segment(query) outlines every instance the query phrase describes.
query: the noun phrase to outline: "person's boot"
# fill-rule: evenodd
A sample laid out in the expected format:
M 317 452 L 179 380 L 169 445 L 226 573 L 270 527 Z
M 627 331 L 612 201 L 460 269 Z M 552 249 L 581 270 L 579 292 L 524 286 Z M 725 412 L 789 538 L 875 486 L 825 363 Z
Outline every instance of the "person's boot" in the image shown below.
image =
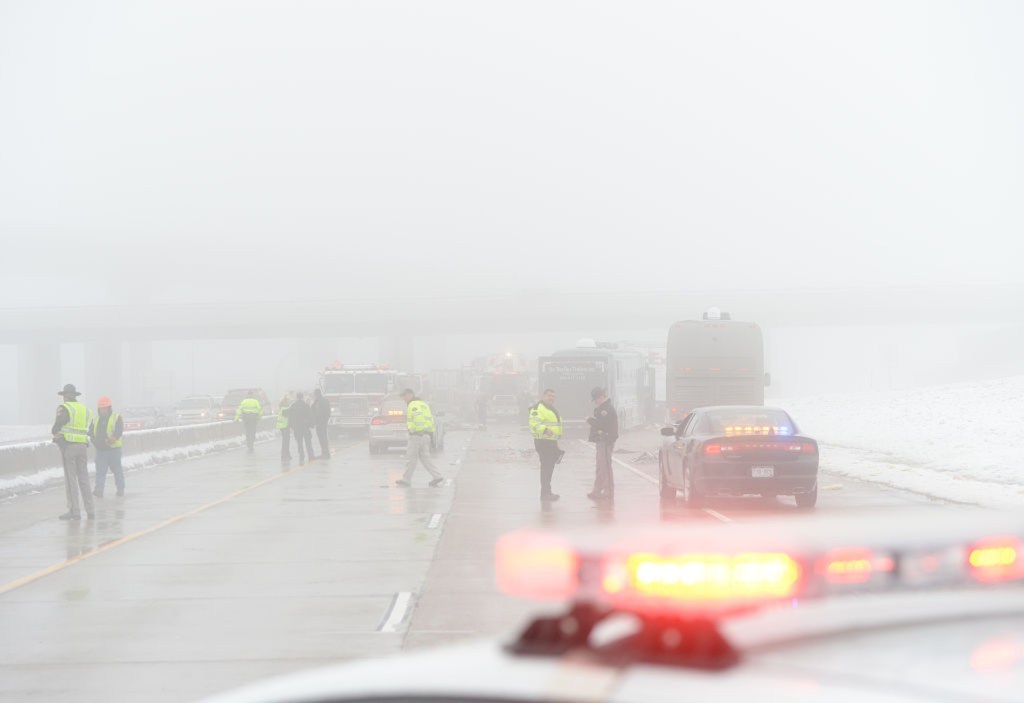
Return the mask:
M 552 493 L 548 493 L 541 496 L 541 502 L 556 502 L 560 499 L 560 495 Z
M 76 513 L 66 512 L 68 513 L 61 514 L 59 517 L 60 520 L 68 521 L 71 520 L 80 520 L 81 518 L 80 514 Z
M 440 478 L 434 479 L 429 482 L 429 486 L 433 487 L 437 487 L 443 485 L 445 481 L 444 477 Z
M 93 491 L 93 496 L 98 498 L 102 498 L 103 496 L 102 492 L 97 491 Z
M 126 494 L 125 493 L 123 489 L 119 490 L 118 490 L 116 494 L 117 497 L 122 497 Z

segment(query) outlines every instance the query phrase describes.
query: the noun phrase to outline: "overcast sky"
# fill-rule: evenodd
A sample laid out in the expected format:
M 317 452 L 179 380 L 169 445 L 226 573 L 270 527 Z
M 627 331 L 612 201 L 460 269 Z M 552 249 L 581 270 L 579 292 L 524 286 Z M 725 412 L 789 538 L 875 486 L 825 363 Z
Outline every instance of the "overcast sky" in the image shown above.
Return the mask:
M 1024 4 L 1017 2 L 503 2 L 251 2 L 61 2 L 0 0 L 0 234 L 6 247 L 0 293 L 8 305 L 65 302 L 72 287 L 89 290 L 75 300 L 339 297 L 368 290 L 418 294 L 517 290 L 664 289 L 1017 281 L 1024 249 Z

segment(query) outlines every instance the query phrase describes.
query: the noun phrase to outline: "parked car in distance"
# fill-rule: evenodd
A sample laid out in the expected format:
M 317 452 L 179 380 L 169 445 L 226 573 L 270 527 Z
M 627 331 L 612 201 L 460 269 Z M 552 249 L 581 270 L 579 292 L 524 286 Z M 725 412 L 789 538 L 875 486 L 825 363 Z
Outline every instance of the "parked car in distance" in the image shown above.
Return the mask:
M 371 420 L 368 429 L 369 453 L 374 454 L 384 453 L 389 449 L 395 447 L 405 448 L 408 440 L 406 413 L 407 404 L 400 398 L 388 398 L 381 402 L 377 413 Z M 442 451 L 444 447 L 445 433 L 444 412 L 433 412 L 435 431 L 432 437 L 432 453 L 436 454 Z
M 250 393 L 254 394 L 261 405 L 264 415 L 272 414 L 272 407 L 269 399 L 266 393 L 260 388 L 240 388 L 228 390 L 219 403 L 219 409 L 216 416 L 221 420 L 234 420 L 238 405 L 242 400 L 248 397 Z
M 172 419 L 167 416 L 163 410 L 155 406 L 129 406 L 120 411 L 123 421 L 124 430 L 129 431 L 145 429 L 154 429 L 172 424 Z
M 213 396 L 198 395 L 186 398 L 178 403 L 175 414 L 176 424 L 181 425 L 208 423 L 218 421 L 219 405 Z
M 674 427 L 663 428 L 664 443 L 659 453 L 661 498 L 672 502 L 680 493 L 684 503 L 692 506 L 709 497 L 758 495 L 768 497 L 791 494 L 800 508 L 815 507 L 818 492 L 817 479 L 819 464 L 818 444 L 814 439 L 801 433 L 791 416 L 782 409 L 759 406 L 712 406 L 694 409 Z

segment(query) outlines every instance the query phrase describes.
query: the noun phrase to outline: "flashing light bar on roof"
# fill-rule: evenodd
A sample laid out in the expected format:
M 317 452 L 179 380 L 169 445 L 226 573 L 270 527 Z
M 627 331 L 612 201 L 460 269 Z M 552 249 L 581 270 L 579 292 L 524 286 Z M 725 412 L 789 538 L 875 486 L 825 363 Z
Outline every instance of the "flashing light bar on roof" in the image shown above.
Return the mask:
M 1024 561 L 1021 557 L 1022 541 L 1015 537 L 999 537 L 981 541 L 971 547 L 967 559 L 973 576 L 981 582 L 997 582 L 1024 579 Z
M 691 554 L 667 557 L 654 554 L 636 554 L 628 557 L 624 564 L 611 562 L 602 581 L 602 588 L 614 600 L 633 596 L 700 601 L 714 601 L 735 599 L 792 597 L 801 572 L 799 565 L 788 555 L 780 553 L 748 553 L 744 554 Z
M 949 541 L 945 544 L 894 539 L 888 547 L 837 540 L 835 546 L 824 548 L 821 529 L 808 533 L 806 545 L 800 546 L 801 538 L 769 539 L 770 528 L 739 525 L 715 528 L 720 531 L 710 536 L 695 537 L 693 532 L 661 530 L 631 539 L 609 541 L 607 548 L 594 547 L 596 540 L 591 534 L 578 546 L 566 539 L 541 532 L 517 532 L 500 538 L 496 555 L 499 588 L 509 595 L 546 600 L 565 599 L 596 603 L 619 610 L 640 613 L 690 612 L 726 614 L 789 599 L 833 597 L 848 593 L 977 586 L 1024 581 L 1021 538 L 1012 535 Z M 876 527 L 875 520 L 861 528 L 866 532 Z M 734 548 L 721 548 L 714 543 L 723 541 Z M 747 541 L 752 544 L 741 549 L 734 547 Z

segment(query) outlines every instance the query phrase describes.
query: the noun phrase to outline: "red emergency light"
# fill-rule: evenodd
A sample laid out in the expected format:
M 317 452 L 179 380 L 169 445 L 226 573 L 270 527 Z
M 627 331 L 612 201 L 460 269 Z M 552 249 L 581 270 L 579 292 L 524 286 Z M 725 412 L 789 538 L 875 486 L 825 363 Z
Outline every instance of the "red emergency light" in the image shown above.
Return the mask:
M 1021 557 L 1021 540 L 1015 537 L 998 537 L 976 543 L 970 549 L 967 558 L 970 570 L 975 579 L 982 582 L 998 582 L 1014 580 L 1024 578 L 1024 561 Z
M 825 548 L 828 532 L 817 529 L 807 534 L 804 524 L 796 537 L 772 535 L 772 527 L 735 526 L 710 533 L 660 530 L 607 540 L 604 544 L 591 533 L 576 540 L 547 532 L 521 531 L 501 537 L 496 549 L 497 583 L 504 594 L 540 600 L 573 600 L 626 612 L 651 615 L 671 613 L 704 616 L 726 616 L 779 602 L 838 596 L 851 593 L 975 586 L 1024 581 L 1021 537 L 1013 535 L 937 543 L 929 537 L 914 545 L 917 534 L 900 545 L 898 539 L 891 544 L 849 543 Z M 878 521 L 859 530 L 870 531 Z M 856 528 L 844 534 L 858 534 Z

